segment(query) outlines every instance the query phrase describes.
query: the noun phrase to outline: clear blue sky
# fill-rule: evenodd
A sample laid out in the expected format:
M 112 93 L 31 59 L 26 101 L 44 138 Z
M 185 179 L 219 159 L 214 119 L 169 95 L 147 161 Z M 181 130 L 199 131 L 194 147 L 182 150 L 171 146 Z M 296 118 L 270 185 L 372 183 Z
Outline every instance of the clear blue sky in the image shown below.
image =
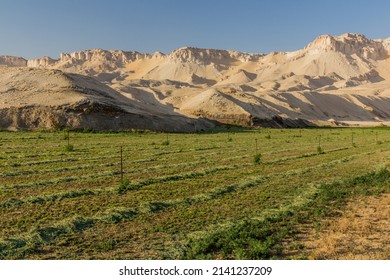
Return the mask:
M 348 32 L 363 33 L 369 38 L 390 38 L 390 1 L 373 0 L 369 1 L 325 0 L 320 1 L 310 0 L 201 0 L 76 0 L 0 0 L 0 55 L 14 55 L 32 58 L 47 55 L 57 59 L 60 52 L 68 52 L 93 48 L 133 50 L 144 52 L 153 52 L 158 50 L 166 53 L 183 46 L 191 46 L 205 48 L 230 49 L 247 52 L 266 53 L 273 51 L 289 51 L 301 48 L 320 34 L 332 34 L 337 35 Z

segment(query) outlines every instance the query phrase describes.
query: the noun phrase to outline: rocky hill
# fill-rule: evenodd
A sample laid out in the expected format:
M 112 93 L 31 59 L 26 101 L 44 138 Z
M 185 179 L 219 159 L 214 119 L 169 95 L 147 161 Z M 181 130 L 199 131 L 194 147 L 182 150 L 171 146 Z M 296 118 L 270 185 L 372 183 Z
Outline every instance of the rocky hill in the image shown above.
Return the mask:
M 54 70 L 27 68 L 10 68 L 0 67 L 0 128 L 9 130 L 30 129 L 48 129 L 70 127 L 82 129 L 105 130 L 145 129 L 157 131 L 185 131 L 189 132 L 202 129 L 206 129 L 214 125 L 208 121 L 186 117 L 174 112 L 171 106 L 164 105 L 152 106 L 132 99 L 101 83 L 93 78 L 71 73 L 64 73 L 59 70 Z M 145 92 L 144 97 L 148 95 L 152 101 L 151 93 Z
M 0 56 L 0 65 L 2 65 L 14 67 L 20 67 L 27 66 L 27 60 L 21 57 L 9 56 Z
M 65 94 L 57 87 L 58 81 L 47 84 L 52 79 L 42 77 L 56 75 L 84 83 L 82 92 L 95 91 L 93 102 L 107 102 L 95 99 L 104 92 L 116 92 L 110 98 L 110 105 L 146 117 L 143 128 L 187 131 L 213 126 L 206 119 L 224 123 L 252 126 L 353 125 L 387 125 L 390 119 L 390 39 L 371 40 L 360 34 L 348 33 L 339 36 L 325 35 L 320 36 L 300 50 L 289 52 L 275 52 L 268 54 L 252 54 L 235 51 L 184 47 L 167 54 L 157 52 L 152 54 L 129 51 L 95 49 L 70 53 L 62 53 L 58 59 L 47 57 L 30 60 L 14 57 L 0 56 L 1 73 L 0 88 L 0 109 L 9 111 L 11 107 L 30 108 L 38 106 L 31 99 L 33 93 L 31 83 L 41 92 L 52 92 L 43 99 L 39 106 L 50 106 L 53 97 L 61 101 Z M 141 126 L 132 122 L 114 125 L 112 120 L 101 128 L 124 129 Z M 20 76 L 27 77 L 18 80 L 18 87 L 9 86 Z M 33 75 L 43 75 L 39 80 Z M 23 74 L 11 76 L 18 71 Z M 70 101 L 66 104 L 79 104 Z

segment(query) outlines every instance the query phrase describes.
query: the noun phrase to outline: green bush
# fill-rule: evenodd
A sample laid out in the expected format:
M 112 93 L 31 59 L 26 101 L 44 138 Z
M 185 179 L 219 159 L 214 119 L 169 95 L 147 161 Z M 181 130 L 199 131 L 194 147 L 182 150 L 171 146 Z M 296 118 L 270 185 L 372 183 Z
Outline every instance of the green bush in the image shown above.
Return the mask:
M 70 144 L 69 145 L 65 145 L 64 148 L 65 151 L 69 152 L 74 151 L 74 146 Z
M 166 140 L 162 142 L 162 145 L 167 146 L 171 143 L 170 142 L 169 140 Z
M 260 164 L 261 163 L 261 159 L 262 155 L 261 154 L 257 154 L 255 155 L 254 156 L 254 163 L 256 164 Z
M 118 193 L 121 194 L 125 193 L 129 187 L 130 185 L 130 181 L 127 179 L 125 179 L 121 181 L 118 187 Z

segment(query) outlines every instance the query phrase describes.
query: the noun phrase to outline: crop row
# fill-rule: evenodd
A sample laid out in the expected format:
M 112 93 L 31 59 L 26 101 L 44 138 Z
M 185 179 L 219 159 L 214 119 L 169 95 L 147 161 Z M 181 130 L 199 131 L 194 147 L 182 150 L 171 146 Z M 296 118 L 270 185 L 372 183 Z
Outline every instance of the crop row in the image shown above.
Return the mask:
M 150 208 L 150 212 L 155 212 L 157 208 L 160 210 L 167 208 L 176 207 L 182 205 L 190 205 L 196 202 L 203 202 L 214 199 L 229 194 L 242 191 L 248 188 L 253 188 L 262 183 L 267 183 L 268 185 L 270 179 L 284 179 L 290 176 L 302 175 L 315 170 L 321 170 L 324 168 L 329 168 L 341 163 L 345 163 L 354 159 L 358 156 L 354 155 L 341 159 L 317 165 L 312 167 L 302 168 L 295 170 L 291 170 L 287 172 L 278 173 L 267 175 L 260 175 L 249 178 L 240 183 L 219 187 L 221 186 L 201 192 L 202 193 L 180 199 L 164 201 L 151 201 L 143 203 L 137 210 L 133 208 L 125 210 L 140 213 L 149 212 L 144 210 Z M 93 191 L 89 190 L 84 190 L 68 192 L 42 197 L 37 197 L 26 200 L 18 200 L 14 199 L 0 205 L 7 208 L 12 207 L 17 207 L 25 203 L 34 204 L 39 203 L 39 204 L 51 201 L 61 201 L 65 199 L 73 199 L 82 196 L 100 195 L 104 193 L 108 195 L 107 191 L 111 193 L 110 196 L 115 195 L 115 189 L 109 190 L 97 190 Z M 146 186 L 150 184 L 161 183 L 168 181 L 172 181 L 183 180 L 196 174 L 182 174 L 181 177 L 170 177 L 158 178 L 154 181 L 144 181 L 132 185 L 138 188 Z M 197 174 L 196 176 L 206 175 L 220 170 L 215 169 L 206 171 L 204 174 Z M 359 157 L 371 154 L 374 152 L 370 152 L 359 155 Z M 93 202 L 89 197 L 88 201 Z M 222 169 L 226 170 L 226 167 L 221 168 Z M 102 204 L 99 206 L 105 208 Z M 117 200 L 114 196 L 113 200 Z M 141 211 L 138 209 L 144 209 Z

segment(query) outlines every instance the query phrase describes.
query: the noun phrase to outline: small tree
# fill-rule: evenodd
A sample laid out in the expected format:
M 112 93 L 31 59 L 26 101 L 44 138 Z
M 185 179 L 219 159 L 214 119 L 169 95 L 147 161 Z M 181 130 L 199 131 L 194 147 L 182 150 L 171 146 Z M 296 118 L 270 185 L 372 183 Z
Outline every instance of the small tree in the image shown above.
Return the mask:
M 70 144 L 70 130 L 69 128 L 65 128 L 64 131 L 64 140 L 67 140 L 67 145 L 64 146 L 65 151 L 69 152 L 74 150 L 74 146 Z

